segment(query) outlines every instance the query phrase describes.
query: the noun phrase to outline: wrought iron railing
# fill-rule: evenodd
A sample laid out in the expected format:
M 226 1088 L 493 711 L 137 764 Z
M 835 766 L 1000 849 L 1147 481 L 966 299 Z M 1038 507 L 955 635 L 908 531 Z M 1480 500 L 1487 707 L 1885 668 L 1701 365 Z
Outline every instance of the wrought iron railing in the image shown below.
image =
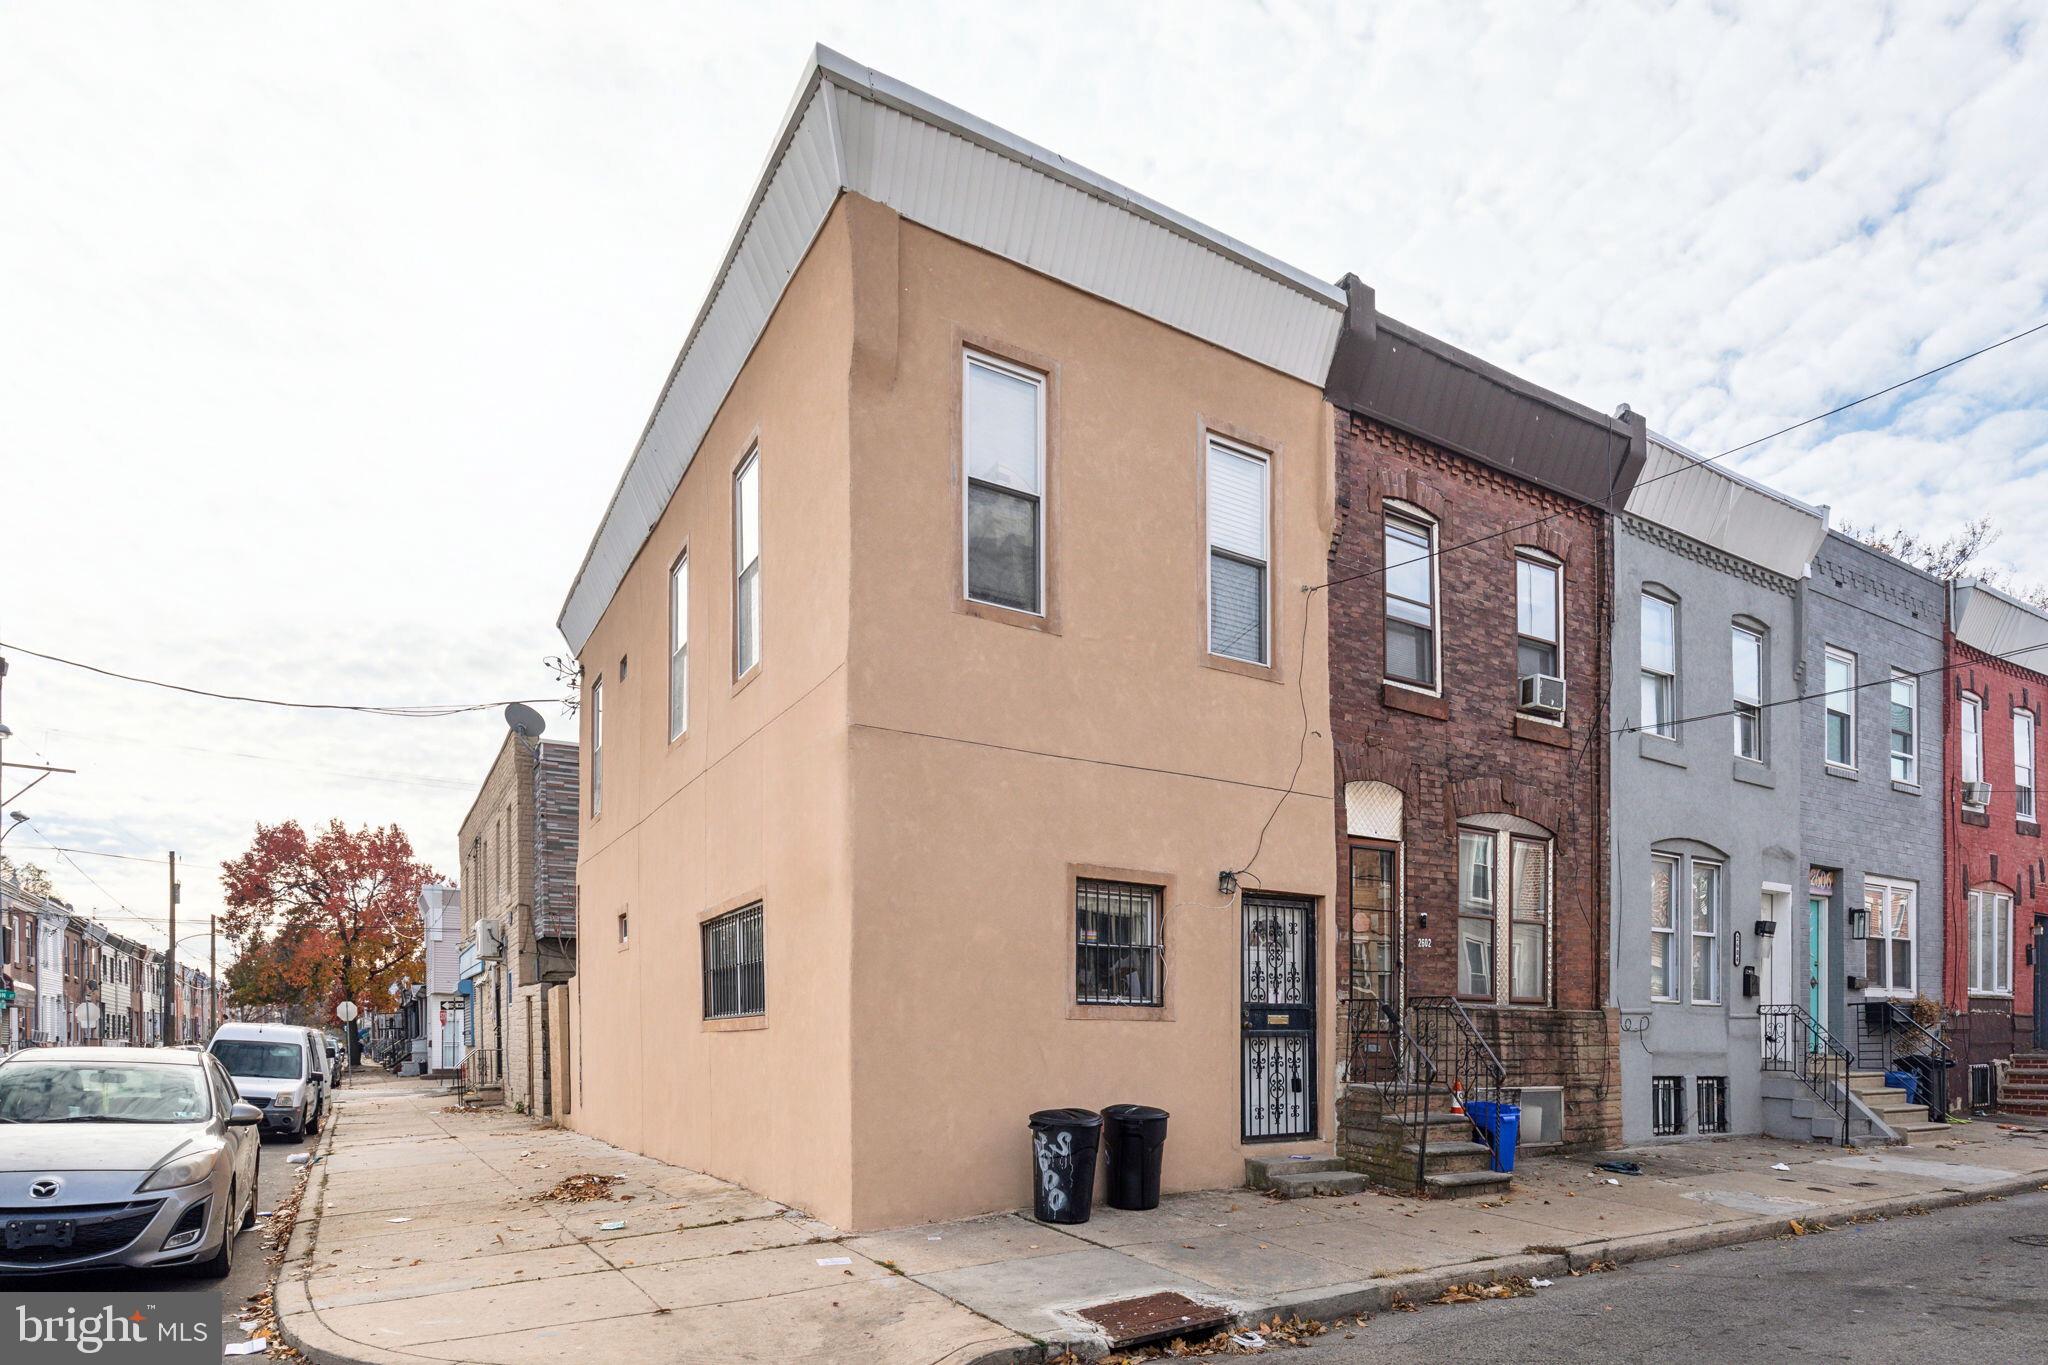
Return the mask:
M 1436 1102 L 1448 1098 L 1449 1091 L 1429 1050 L 1408 1030 L 1400 1014 L 1391 1005 L 1381 1004 L 1378 1035 L 1390 1043 L 1387 1054 L 1374 1069 L 1381 1073 L 1371 1080 L 1379 1094 L 1382 1122 L 1391 1120 L 1401 1138 L 1412 1138 L 1415 1148 L 1415 1186 L 1418 1193 L 1426 1190 L 1428 1143 Z M 1394 1151 L 1399 1155 L 1398 1139 Z
M 1852 1014 L 1853 1056 L 1858 1069 L 1885 1072 L 1908 1070 L 1918 1077 L 1917 1102 L 1926 1106 L 1930 1119 L 1945 1121 L 1948 1115 L 1948 1074 L 1954 1065 L 1953 1052 L 1938 1034 L 1918 1022 L 1906 1007 L 1893 1000 L 1868 1000 L 1849 1006 Z
M 1479 1103 L 1497 1106 L 1508 1099 L 1508 1068 L 1477 1027 L 1471 1015 L 1462 1003 L 1451 997 L 1415 997 L 1408 1002 L 1406 1029 L 1433 1059 L 1442 1085 L 1463 1104 Z M 1498 1157 L 1499 1127 L 1498 1122 L 1474 1124 L 1476 1135 Z
M 1846 1146 L 1849 1142 L 1851 1109 L 1849 1079 L 1852 1062 L 1850 1051 L 1831 1035 L 1805 1008 L 1796 1004 L 1775 1004 L 1759 1007 L 1762 1035 L 1762 1069 L 1790 1074 L 1806 1086 L 1839 1120 L 1840 1141 Z

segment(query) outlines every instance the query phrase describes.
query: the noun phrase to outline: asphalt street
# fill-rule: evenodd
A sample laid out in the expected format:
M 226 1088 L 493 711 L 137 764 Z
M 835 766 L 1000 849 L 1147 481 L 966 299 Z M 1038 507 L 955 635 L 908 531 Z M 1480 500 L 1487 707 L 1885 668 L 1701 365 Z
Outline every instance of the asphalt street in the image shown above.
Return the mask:
M 1384 1313 L 1361 1325 L 1336 1328 L 1308 1349 L 1279 1354 L 1292 1365 L 1334 1365 L 1394 1361 L 1693 1361 L 1776 1359 L 1922 1362 L 1950 1358 L 2004 1362 L 2048 1359 L 2048 1193 L 2033 1193 L 1947 1210 L 1625 1266 L 1617 1270 L 1558 1280 L 1532 1297 Z

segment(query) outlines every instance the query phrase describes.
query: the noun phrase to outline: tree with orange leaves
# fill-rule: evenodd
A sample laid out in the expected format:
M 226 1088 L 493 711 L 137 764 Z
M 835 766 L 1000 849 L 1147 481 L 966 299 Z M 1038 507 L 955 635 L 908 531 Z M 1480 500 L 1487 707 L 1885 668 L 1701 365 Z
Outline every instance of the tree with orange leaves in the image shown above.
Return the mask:
M 243 1004 L 277 1003 L 317 1012 L 312 1022 L 324 1026 L 337 1002 L 351 1000 L 367 1011 L 388 1003 L 392 988 L 421 980 L 423 927 L 418 895 L 438 874 L 415 857 L 408 837 L 396 826 L 352 830 L 333 819 L 311 836 L 295 821 L 258 826 L 250 848 L 239 857 L 222 865 L 226 907 L 221 928 L 262 967 L 244 974 L 237 990 L 268 998 L 239 1000 Z M 351 1057 L 356 1057 L 355 1029 L 351 1027 Z

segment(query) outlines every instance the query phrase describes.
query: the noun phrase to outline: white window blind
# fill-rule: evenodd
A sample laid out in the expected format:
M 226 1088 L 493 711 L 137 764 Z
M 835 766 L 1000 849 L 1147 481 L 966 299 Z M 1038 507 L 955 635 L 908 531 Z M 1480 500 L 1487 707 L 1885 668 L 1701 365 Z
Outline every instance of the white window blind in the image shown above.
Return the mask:
M 964 432 L 966 476 L 965 539 L 966 595 L 972 600 L 1033 613 L 1041 611 L 1044 459 L 1043 420 L 1044 397 L 1043 378 L 971 353 L 965 360 Z
M 1267 662 L 1268 464 L 1264 459 L 1213 440 L 1208 444 L 1207 465 L 1209 566 L 1210 652 L 1261 664 Z

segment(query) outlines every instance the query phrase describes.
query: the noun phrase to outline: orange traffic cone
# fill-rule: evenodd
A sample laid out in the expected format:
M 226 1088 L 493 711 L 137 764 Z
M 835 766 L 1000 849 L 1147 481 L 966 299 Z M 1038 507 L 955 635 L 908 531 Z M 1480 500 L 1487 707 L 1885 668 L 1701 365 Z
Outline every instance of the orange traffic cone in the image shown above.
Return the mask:
M 1454 1080 L 1451 1084 L 1450 1091 L 1451 1113 L 1463 1116 L 1465 1111 L 1462 1101 L 1462 1082 Z

